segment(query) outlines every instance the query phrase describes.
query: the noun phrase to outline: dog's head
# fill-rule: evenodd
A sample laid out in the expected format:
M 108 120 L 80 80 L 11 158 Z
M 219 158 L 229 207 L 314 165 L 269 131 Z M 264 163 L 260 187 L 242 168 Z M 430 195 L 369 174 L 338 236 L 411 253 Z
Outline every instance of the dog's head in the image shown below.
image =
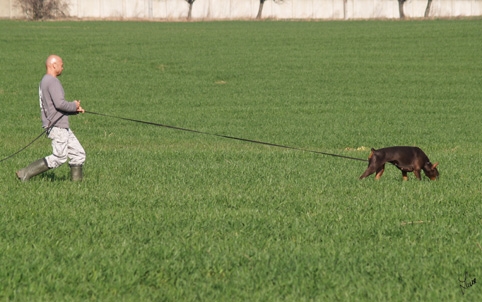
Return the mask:
M 434 180 L 438 179 L 439 175 L 438 168 L 437 170 L 438 163 L 432 164 L 431 162 L 427 162 L 424 167 L 424 172 L 428 178 L 429 177 L 432 180 Z

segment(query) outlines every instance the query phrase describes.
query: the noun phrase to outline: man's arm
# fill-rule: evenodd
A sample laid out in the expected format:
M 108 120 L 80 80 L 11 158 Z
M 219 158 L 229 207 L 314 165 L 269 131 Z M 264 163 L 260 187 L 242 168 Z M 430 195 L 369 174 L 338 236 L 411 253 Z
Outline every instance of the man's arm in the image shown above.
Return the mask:
M 64 97 L 64 91 L 59 81 L 58 80 L 52 82 L 49 88 L 49 91 L 54 105 L 57 110 L 60 111 L 68 113 L 73 113 L 77 112 L 78 108 L 80 107 L 80 102 L 78 105 L 75 101 L 73 102 L 67 102 Z

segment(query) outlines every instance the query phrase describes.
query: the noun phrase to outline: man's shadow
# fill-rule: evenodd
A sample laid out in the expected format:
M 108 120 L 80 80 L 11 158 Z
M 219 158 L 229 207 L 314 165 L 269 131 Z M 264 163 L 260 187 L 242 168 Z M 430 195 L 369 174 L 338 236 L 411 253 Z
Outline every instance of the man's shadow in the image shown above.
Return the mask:
M 54 171 L 50 171 L 43 173 L 38 176 L 44 181 L 48 181 L 52 182 L 57 181 L 65 181 L 70 180 L 65 174 L 63 175 L 58 175 L 58 174 L 62 174 L 57 172 L 57 174 L 53 172 Z

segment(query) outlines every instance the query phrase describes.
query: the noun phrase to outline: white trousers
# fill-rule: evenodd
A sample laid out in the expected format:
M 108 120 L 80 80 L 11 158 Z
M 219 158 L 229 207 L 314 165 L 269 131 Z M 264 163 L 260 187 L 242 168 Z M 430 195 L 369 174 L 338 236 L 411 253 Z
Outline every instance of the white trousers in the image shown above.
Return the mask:
M 52 140 L 52 144 L 53 154 L 45 158 L 47 162 L 48 168 L 56 168 L 65 163 L 69 158 L 69 165 L 82 165 L 85 161 L 86 155 L 84 150 L 80 143 L 72 131 L 69 129 L 54 127 L 50 131 L 48 137 Z

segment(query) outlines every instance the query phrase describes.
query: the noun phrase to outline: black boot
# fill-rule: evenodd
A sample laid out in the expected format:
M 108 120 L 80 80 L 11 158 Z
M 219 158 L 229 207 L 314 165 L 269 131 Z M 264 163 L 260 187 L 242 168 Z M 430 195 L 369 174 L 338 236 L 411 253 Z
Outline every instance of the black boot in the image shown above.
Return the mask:
M 72 165 L 70 166 L 71 172 L 71 180 L 74 181 L 82 181 L 83 176 L 83 172 L 82 170 L 83 166 L 81 165 Z
M 45 159 L 46 158 L 42 158 L 32 163 L 28 166 L 16 172 L 18 179 L 24 182 L 29 180 L 30 178 L 49 170 L 49 168 Z

